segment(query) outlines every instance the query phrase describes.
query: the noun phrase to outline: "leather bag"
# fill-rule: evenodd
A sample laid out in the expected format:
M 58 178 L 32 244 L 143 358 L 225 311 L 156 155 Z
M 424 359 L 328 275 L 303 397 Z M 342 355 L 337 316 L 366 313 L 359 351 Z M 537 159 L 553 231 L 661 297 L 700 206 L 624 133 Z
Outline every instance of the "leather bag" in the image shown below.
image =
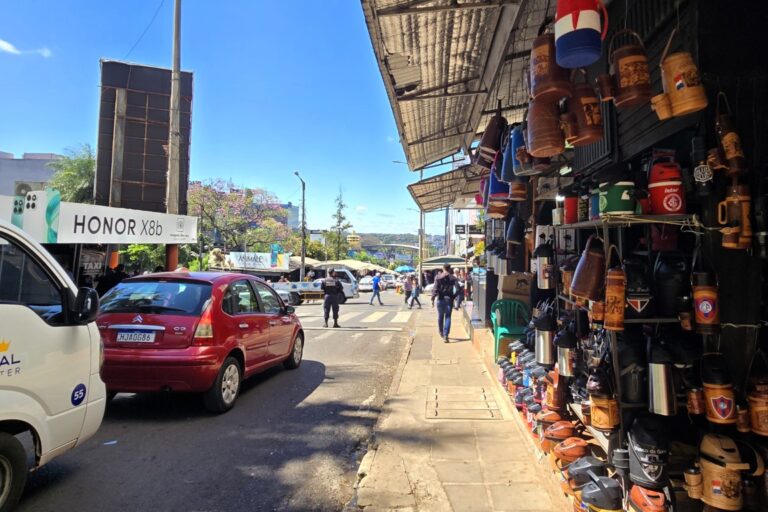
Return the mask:
M 603 249 L 595 247 L 595 240 L 602 242 L 601 238 L 595 235 L 591 235 L 588 239 L 578 263 L 571 284 L 571 294 L 577 298 L 586 299 L 595 301 L 600 300 L 605 278 L 605 255 Z

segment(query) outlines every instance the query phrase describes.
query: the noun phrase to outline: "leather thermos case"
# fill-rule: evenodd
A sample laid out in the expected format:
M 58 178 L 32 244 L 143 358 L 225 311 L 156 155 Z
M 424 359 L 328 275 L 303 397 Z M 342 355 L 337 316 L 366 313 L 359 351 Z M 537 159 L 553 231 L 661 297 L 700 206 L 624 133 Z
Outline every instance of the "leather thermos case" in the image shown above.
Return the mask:
M 571 294 L 578 298 L 591 300 L 595 301 L 600 300 L 605 274 L 605 255 L 603 249 L 594 247 L 594 240 L 603 241 L 598 237 L 592 234 L 587 241 L 574 273 L 571 285 Z
M 605 329 L 612 331 L 624 331 L 624 325 L 625 298 L 626 280 L 626 276 L 622 267 L 615 267 L 609 269 L 606 273 L 606 284 L 605 301 L 604 324 Z M 615 246 L 611 246 L 609 252 L 616 250 Z
M 701 378 L 703 385 L 705 398 L 706 416 L 708 421 L 718 424 L 735 424 L 737 420 L 734 389 L 732 380 L 726 369 L 726 363 L 722 355 L 718 353 L 704 353 L 701 360 Z

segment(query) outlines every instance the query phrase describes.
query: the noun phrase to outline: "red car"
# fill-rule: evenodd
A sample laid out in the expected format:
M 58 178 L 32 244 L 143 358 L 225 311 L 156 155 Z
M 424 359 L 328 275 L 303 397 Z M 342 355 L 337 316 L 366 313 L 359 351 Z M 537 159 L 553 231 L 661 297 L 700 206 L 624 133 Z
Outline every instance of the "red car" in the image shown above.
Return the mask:
M 286 306 L 270 286 L 257 277 L 234 273 L 170 272 L 153 274 L 124 280 L 103 297 L 97 322 L 105 347 L 105 356 L 102 377 L 109 392 L 153 392 L 162 391 L 203 392 L 205 406 L 213 412 L 225 412 L 234 406 L 242 379 L 280 363 L 290 370 L 300 366 L 303 352 L 304 333 L 292 306 Z

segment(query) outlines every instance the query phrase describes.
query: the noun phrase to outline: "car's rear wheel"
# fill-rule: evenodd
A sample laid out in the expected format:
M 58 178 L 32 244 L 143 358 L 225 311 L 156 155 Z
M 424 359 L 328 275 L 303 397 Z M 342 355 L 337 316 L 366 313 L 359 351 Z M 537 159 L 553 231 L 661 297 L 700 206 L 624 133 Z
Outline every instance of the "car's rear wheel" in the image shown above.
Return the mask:
M 291 305 L 300 305 L 302 301 L 301 297 L 298 293 L 294 292 L 290 292 L 290 301 Z
M 205 406 L 209 411 L 216 413 L 222 413 L 231 409 L 234 405 L 239 393 L 242 376 L 242 371 L 239 361 L 233 357 L 227 357 L 222 365 L 212 388 L 204 393 L 203 398 Z
M 295 369 L 299 367 L 301 363 L 303 356 L 304 343 L 304 339 L 302 334 L 297 334 L 293 346 L 291 353 L 284 363 L 284 367 L 287 369 Z
M 13 509 L 18 502 L 20 498 L 24 488 L 27 476 L 27 460 L 26 453 L 23 446 L 17 438 L 7 433 L 0 433 L 0 512 L 8 512 Z

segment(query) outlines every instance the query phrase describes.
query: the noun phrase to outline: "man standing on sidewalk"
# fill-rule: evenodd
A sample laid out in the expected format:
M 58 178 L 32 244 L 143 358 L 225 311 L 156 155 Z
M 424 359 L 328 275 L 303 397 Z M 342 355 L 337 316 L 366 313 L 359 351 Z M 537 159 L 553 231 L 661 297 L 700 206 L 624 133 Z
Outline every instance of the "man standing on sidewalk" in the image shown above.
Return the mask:
M 331 269 L 327 272 L 327 277 L 322 280 L 321 287 L 324 294 L 323 311 L 324 309 L 324 326 L 328 328 L 328 322 L 331 310 L 333 311 L 334 328 L 339 328 L 338 320 L 339 312 L 339 302 L 344 292 L 342 282 L 335 277 L 335 270 Z
M 373 305 L 374 298 L 377 298 L 380 305 L 383 305 L 380 294 L 381 290 L 381 275 L 378 271 L 372 281 L 372 293 L 371 298 L 369 304 Z
M 443 271 L 439 273 L 435 280 L 432 296 L 432 305 L 434 306 L 437 299 L 438 319 L 438 326 L 439 332 L 445 343 L 448 343 L 451 324 L 451 315 L 453 308 L 457 279 L 452 273 L 450 264 L 443 264 Z

